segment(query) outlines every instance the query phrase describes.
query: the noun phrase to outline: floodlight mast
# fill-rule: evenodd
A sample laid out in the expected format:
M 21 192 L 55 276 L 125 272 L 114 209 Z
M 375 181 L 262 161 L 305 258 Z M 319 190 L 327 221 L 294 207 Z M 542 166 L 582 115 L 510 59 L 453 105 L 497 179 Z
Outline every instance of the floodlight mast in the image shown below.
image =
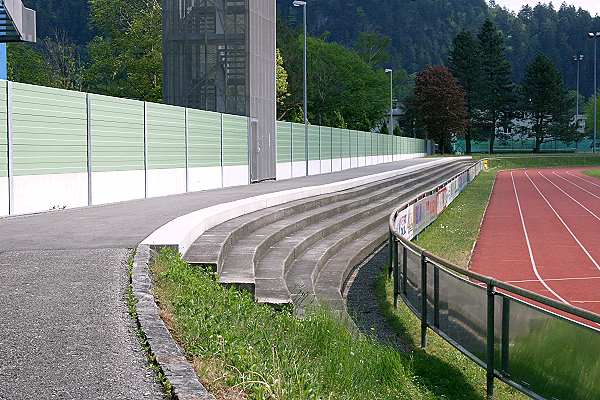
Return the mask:
M 309 174 L 309 162 L 308 139 L 308 128 L 307 99 L 307 8 L 307 1 L 296 0 L 292 3 L 294 7 L 303 7 L 303 14 L 304 36 L 304 114 L 305 136 L 305 146 L 306 176 L 310 175 Z

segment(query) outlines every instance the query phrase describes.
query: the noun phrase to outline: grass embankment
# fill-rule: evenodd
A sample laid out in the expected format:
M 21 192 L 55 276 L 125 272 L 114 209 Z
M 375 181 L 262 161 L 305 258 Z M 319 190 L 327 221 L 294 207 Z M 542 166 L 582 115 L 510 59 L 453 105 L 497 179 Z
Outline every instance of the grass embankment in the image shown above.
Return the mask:
M 227 289 L 215 282 L 213 274 L 189 266 L 171 251 L 163 251 L 152 268 L 156 282 L 156 295 L 163 310 L 163 317 L 195 366 L 204 383 L 220 399 L 409 399 L 484 399 L 485 377 L 481 370 L 456 351 L 446 347 L 444 356 L 416 350 L 413 354 L 402 354 L 367 337 L 354 333 L 334 317 L 322 310 L 316 310 L 300 321 L 288 311 L 276 311 L 268 306 L 256 304 L 251 295 L 231 288 Z M 499 399 L 510 398 L 500 390 Z M 406 334 L 412 337 L 414 332 L 407 330 Z M 437 342 L 430 349 L 439 347 Z
M 563 167 L 584 166 L 596 166 L 600 165 L 600 156 L 591 154 L 563 154 L 553 155 L 543 154 L 495 154 L 491 155 L 479 154 L 472 156 L 476 159 L 486 158 L 490 159 L 490 167 L 499 170 L 506 169 L 529 168 Z
M 596 169 L 594 170 L 590 170 L 584 171 L 584 174 L 588 176 L 600 179 L 600 169 Z
M 473 246 L 478 236 L 480 226 L 492 189 L 495 179 L 496 171 L 483 171 L 457 199 L 423 232 L 419 235 L 415 243 L 431 252 L 444 258 L 458 265 L 467 268 Z
M 418 245 L 460 266 L 467 267 L 469 262 L 472 248 L 478 236 L 480 226 L 495 180 L 496 170 L 483 172 L 469 186 L 415 241 Z M 420 350 L 415 352 L 415 364 L 419 364 L 419 357 L 426 353 L 429 358 L 437 359 L 440 364 L 451 365 L 461 368 L 464 381 L 478 393 L 485 393 L 485 371 L 455 349 L 443 339 L 430 331 L 429 336 L 429 344 L 425 352 Z M 395 329 L 408 339 L 414 348 L 420 344 L 420 322 L 403 302 L 399 302 L 398 308 L 393 308 L 393 283 L 383 275 L 378 282 L 377 290 L 380 304 L 386 317 Z M 496 399 L 527 399 L 524 395 L 500 382 L 496 382 Z M 437 370 L 430 364 L 424 364 L 422 368 L 433 376 L 443 373 Z

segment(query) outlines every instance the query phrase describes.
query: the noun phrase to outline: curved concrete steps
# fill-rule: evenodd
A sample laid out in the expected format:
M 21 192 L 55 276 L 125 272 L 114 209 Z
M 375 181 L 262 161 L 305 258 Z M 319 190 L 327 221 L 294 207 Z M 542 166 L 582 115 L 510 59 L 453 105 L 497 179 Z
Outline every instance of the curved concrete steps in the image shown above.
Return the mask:
M 423 169 L 340 192 L 300 200 L 265 209 L 230 220 L 206 231 L 190 248 L 184 258 L 192 264 L 215 264 L 221 283 L 238 285 L 254 292 L 256 301 L 273 304 L 294 304 L 297 309 L 301 310 L 316 299 L 337 310 L 344 310 L 343 291 L 349 276 L 355 267 L 385 241 L 390 210 L 400 202 L 437 185 L 459 172 L 465 165 L 464 160 Z

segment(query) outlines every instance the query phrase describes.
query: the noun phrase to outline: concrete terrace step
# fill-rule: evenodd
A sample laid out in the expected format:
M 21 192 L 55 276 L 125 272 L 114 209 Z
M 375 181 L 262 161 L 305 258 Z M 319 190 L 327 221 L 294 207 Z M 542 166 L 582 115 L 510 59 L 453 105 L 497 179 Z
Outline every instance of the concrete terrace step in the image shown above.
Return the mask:
M 217 271 L 221 272 L 225 257 L 232 244 L 245 237 L 252 232 L 287 216 L 307 211 L 333 203 L 343 201 L 367 194 L 377 190 L 384 189 L 393 183 L 420 175 L 425 172 L 439 170 L 441 166 L 432 166 L 397 176 L 347 190 L 334 193 L 291 202 L 252 213 L 228 221 L 206 231 L 189 249 L 185 255 L 185 260 L 192 264 L 210 264 L 216 266 Z
M 325 199 L 321 199 L 318 205 L 301 213 L 290 215 L 262 227 L 235 242 L 234 250 L 226 251 L 220 273 L 220 282 L 227 284 L 237 284 L 252 285 L 257 277 L 262 278 L 273 278 L 268 269 L 266 274 L 262 273 L 260 265 L 258 276 L 256 269 L 259 261 L 273 245 L 291 235 L 297 236 L 296 232 L 301 231 L 314 225 L 319 224 L 341 214 L 347 215 L 350 220 L 355 213 L 365 207 L 370 208 L 375 204 L 394 196 L 402 187 L 415 185 L 425 180 L 434 180 L 439 174 L 439 170 L 428 171 L 424 174 L 387 182 L 388 186 L 375 191 L 371 191 L 357 198 L 353 198 L 343 201 L 333 202 L 324 206 L 322 205 Z M 458 171 L 459 166 L 451 167 L 452 171 Z M 281 270 L 277 277 L 283 276 L 283 270 Z M 382 186 L 378 183 L 371 186 Z M 258 299 L 262 299 L 262 295 L 259 295 Z M 276 219 L 270 216 L 270 220 Z M 331 201 L 335 199 L 327 199 Z
M 464 160 L 422 169 L 347 190 L 300 200 L 265 209 L 230 220 L 206 231 L 190 248 L 185 256 L 186 262 L 217 265 L 220 283 L 242 286 L 254 292 L 256 301 L 273 304 L 293 304 L 300 310 L 316 299 L 325 302 L 338 311 L 345 309 L 342 293 L 349 275 L 356 266 L 384 242 L 387 231 L 387 219 L 392 208 L 401 202 L 439 184 L 457 173 L 465 167 Z
M 356 214 L 323 221 L 319 226 L 322 227 L 322 233 L 315 238 L 307 237 L 311 244 L 302 249 L 291 249 L 287 257 L 283 262 L 285 269 L 286 283 L 290 291 L 290 300 L 299 297 L 312 296 L 314 284 L 316 278 L 325 264 L 347 244 L 359 239 L 371 231 L 380 227 L 386 228 L 390 210 L 400 202 L 404 201 L 430 187 L 452 176 L 463 167 L 458 166 L 438 176 L 411 188 L 403 190 L 393 197 L 368 207 Z M 257 282 L 256 294 L 258 298 L 263 291 Z M 277 261 L 273 259 L 268 259 L 269 264 Z M 283 303 L 285 299 L 279 299 L 279 303 Z M 305 233 L 301 231 L 297 233 L 301 235 Z M 297 293 L 294 288 L 300 289 Z

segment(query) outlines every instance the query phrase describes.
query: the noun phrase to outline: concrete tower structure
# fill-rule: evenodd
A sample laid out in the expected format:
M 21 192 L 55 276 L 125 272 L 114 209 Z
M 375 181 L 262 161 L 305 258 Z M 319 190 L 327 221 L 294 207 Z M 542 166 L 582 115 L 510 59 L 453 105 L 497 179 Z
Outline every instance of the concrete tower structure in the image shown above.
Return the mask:
M 249 117 L 250 174 L 252 182 L 275 178 L 276 81 L 275 77 L 276 17 L 275 0 L 163 0 L 164 99 L 169 104 L 225 113 L 241 115 Z

